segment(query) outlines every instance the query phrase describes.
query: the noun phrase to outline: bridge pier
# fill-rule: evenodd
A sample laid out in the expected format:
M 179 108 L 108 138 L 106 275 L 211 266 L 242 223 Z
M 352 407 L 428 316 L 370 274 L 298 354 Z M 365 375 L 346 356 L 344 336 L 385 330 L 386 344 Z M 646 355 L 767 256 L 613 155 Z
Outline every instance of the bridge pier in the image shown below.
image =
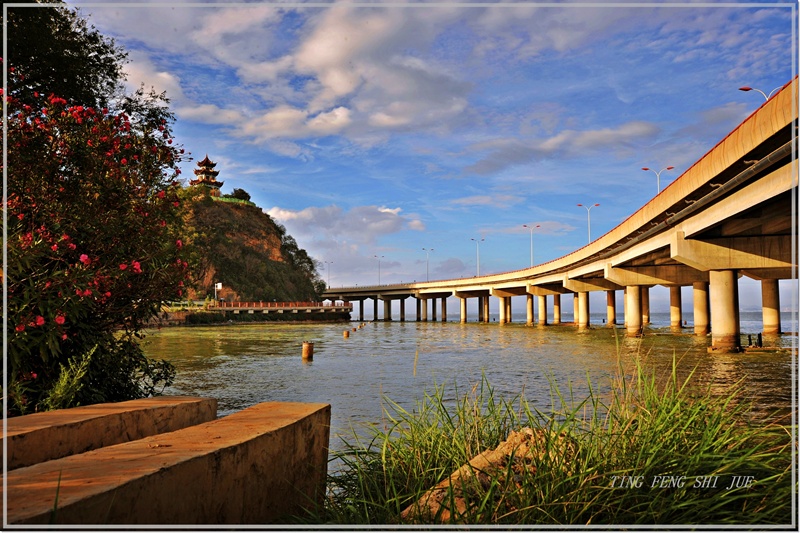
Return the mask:
M 489 304 L 489 296 L 484 296 L 483 298 L 482 296 L 483 303 L 482 301 L 483 317 L 483 322 L 487 323 L 490 321 Z
M 437 320 L 437 310 L 436 303 L 437 299 L 435 297 L 430 299 L 431 301 L 431 321 L 436 322 Z
M 526 296 L 526 325 L 532 325 L 534 321 L 534 312 L 533 299 L 533 295 L 528 293 Z
M 645 326 L 651 324 L 650 315 L 649 291 L 650 287 L 648 286 L 641 286 L 641 301 L 642 321 L 642 325 Z
M 587 328 L 590 324 L 589 313 L 590 315 L 589 304 L 589 293 L 585 291 L 577 292 L 578 313 L 577 311 L 577 325 L 579 329 Z
M 376 295 L 373 300 L 373 321 L 379 321 L 378 304 L 379 299 Z
M 615 290 L 606 290 L 607 308 L 607 327 L 613 327 L 616 323 L 616 309 Z
M 553 325 L 561 325 L 561 295 L 556 293 L 553 297 Z
M 383 300 L 384 305 L 383 320 L 386 321 L 392 321 L 391 310 L 391 299 L 387 298 Z
M 507 308 L 505 300 L 506 300 L 506 297 L 498 296 L 499 304 L 498 306 L 499 310 L 499 324 L 506 324 L 506 314 Z
M 441 321 L 443 322 L 447 322 L 447 298 L 442 296 L 441 301 L 441 315 L 442 313 Z
M 738 283 L 737 270 L 710 270 L 709 275 L 709 290 L 711 309 L 711 321 L 712 345 L 709 351 L 722 352 L 737 352 L 741 350 L 739 314 Z
M 463 297 L 459 297 L 460 303 L 460 322 L 462 323 L 466 323 L 467 321 L 467 298 Z
M 427 299 L 423 298 L 419 298 L 421 299 L 418 299 L 418 304 L 420 304 L 421 310 L 421 321 L 426 322 L 428 321 L 428 306 Z
M 709 283 L 704 281 L 693 282 L 693 311 L 694 333 L 698 336 L 706 336 L 710 332 L 709 309 Z
M 631 337 L 636 337 L 642 334 L 641 290 L 641 287 L 636 285 L 626 286 L 625 294 L 624 316 L 625 320 L 626 336 Z
M 362 322 L 364 321 L 364 300 L 358 300 L 359 306 L 359 321 Z
M 405 314 L 405 298 L 401 298 L 399 301 L 400 309 L 400 321 L 404 323 L 406 319 Z
M 506 304 L 506 323 L 511 323 L 512 321 L 512 297 L 509 296 L 505 298 Z
M 538 311 L 539 315 L 538 320 L 538 324 L 542 326 L 547 325 L 547 301 L 545 295 L 537 296 L 538 300 Z
M 780 309 L 779 284 L 777 279 L 765 279 L 761 281 L 762 299 L 762 329 L 764 334 L 781 334 Z
M 682 327 L 682 313 L 681 304 L 682 306 L 681 290 L 681 286 L 669 286 L 670 298 L 670 326 L 673 331 L 680 331 Z

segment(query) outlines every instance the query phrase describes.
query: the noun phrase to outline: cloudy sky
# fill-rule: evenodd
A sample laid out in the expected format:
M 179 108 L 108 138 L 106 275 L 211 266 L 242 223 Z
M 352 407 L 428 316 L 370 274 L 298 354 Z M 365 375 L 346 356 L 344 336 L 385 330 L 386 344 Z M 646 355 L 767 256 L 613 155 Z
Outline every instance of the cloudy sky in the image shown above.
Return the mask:
M 166 91 L 177 118 L 176 138 L 195 158 L 182 169 L 188 176 L 205 154 L 218 163 L 224 194 L 241 187 L 320 263 L 322 277 L 336 286 L 395 282 L 470 276 L 529 267 L 531 233 L 522 224 L 538 225 L 533 234 L 534 261 L 540 264 L 587 244 L 590 214 L 592 239 L 612 229 L 657 193 L 657 174 L 640 169 L 676 167 L 660 174 L 662 190 L 765 101 L 759 93 L 738 91 L 745 84 L 768 92 L 787 83 L 794 74 L 793 2 L 750 3 L 571 3 L 553 4 L 385 3 L 180 3 L 101 4 L 70 1 L 105 34 L 114 38 L 129 51 L 128 80 L 132 90 L 142 84 Z M 576 204 L 599 204 L 589 212 Z

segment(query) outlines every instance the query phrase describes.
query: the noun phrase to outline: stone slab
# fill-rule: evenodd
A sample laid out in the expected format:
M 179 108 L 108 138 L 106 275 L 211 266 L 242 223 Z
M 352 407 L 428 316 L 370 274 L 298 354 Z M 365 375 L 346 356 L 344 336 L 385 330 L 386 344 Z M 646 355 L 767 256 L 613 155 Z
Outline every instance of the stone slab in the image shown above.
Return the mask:
M 11 470 L 103 447 L 175 430 L 216 419 L 217 399 L 182 396 L 159 396 L 116 403 L 107 403 L 50 411 L 7 419 L 7 432 L 4 440 L 8 438 L 8 469 Z
M 9 524 L 64 524 L 166 525 L 189 524 L 261 524 L 278 523 L 286 518 L 323 503 L 327 470 L 330 415 L 330 404 L 268 402 L 251 407 L 216 420 L 168 433 L 152 436 L 14 470 L 8 473 L 7 520 Z

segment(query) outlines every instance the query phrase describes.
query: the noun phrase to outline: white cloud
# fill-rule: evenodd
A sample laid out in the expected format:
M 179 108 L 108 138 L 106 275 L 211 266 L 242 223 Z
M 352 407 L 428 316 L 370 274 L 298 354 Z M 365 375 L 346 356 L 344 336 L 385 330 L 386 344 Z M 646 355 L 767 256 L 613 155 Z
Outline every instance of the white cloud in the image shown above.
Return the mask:
M 419 231 L 424 229 L 424 224 L 419 220 L 401 215 L 401 208 L 390 208 L 383 206 L 358 206 L 346 211 L 335 205 L 323 207 L 311 207 L 298 211 L 275 207 L 265 212 L 285 225 L 290 233 L 307 236 L 312 239 L 328 238 L 355 242 L 365 244 L 373 244 L 381 237 L 408 229 Z

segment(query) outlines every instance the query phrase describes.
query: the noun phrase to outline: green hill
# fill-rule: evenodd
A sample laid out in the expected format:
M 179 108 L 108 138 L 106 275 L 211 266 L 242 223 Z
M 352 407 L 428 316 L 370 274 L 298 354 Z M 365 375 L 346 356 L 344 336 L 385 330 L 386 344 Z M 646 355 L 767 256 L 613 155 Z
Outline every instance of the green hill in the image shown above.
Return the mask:
M 189 299 L 201 299 L 214 295 L 214 285 L 222 282 L 222 289 L 217 291 L 217 297 L 232 301 L 318 301 L 325 285 L 318 275 L 315 262 L 279 224 L 251 202 L 212 198 L 204 187 L 185 188 L 187 242 L 194 258 L 192 269 L 194 285 L 188 292 Z

